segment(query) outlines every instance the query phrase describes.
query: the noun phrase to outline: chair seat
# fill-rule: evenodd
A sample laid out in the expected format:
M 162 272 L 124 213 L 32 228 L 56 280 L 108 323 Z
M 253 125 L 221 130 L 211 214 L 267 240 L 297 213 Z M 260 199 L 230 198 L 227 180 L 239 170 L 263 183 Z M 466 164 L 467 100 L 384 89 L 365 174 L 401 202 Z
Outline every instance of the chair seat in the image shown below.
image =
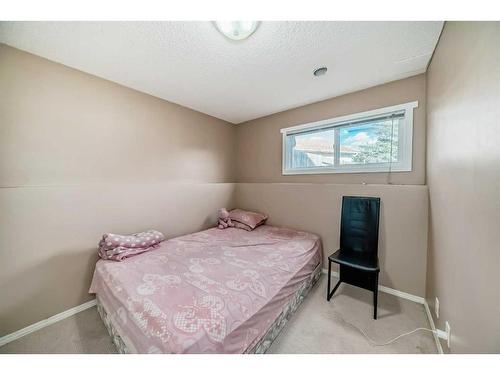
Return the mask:
M 378 257 L 367 256 L 362 253 L 358 253 L 351 251 L 344 251 L 341 249 L 328 257 L 329 261 L 339 264 L 344 265 L 365 271 L 376 272 L 380 270 L 378 261 Z

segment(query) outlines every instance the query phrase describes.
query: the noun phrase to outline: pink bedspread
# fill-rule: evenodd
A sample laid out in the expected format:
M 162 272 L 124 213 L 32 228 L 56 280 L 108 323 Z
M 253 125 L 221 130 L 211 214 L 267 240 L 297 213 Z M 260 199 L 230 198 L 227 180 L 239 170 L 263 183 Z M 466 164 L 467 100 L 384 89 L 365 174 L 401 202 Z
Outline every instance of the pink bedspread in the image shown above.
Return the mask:
M 319 238 L 312 234 L 264 225 L 250 232 L 234 228 L 222 230 L 215 228 L 162 242 L 158 249 L 120 262 L 101 260 L 97 262 L 90 293 L 96 293 L 107 311 L 114 326 L 130 351 L 137 353 L 242 353 L 256 344 L 280 313 L 284 305 L 321 261 L 321 244 Z

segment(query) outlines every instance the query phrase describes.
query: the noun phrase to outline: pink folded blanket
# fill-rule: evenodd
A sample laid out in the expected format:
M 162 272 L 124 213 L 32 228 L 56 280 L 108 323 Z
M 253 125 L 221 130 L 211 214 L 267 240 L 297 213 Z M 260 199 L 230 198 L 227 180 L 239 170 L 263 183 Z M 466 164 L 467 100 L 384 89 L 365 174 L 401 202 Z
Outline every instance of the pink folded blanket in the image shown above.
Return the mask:
M 109 233 L 104 234 L 99 244 L 99 256 L 103 259 L 107 259 L 120 261 L 131 256 L 155 249 L 159 247 L 159 243 L 165 240 L 165 236 L 161 232 L 154 230 L 147 230 L 149 231 L 128 235 L 121 235 Z

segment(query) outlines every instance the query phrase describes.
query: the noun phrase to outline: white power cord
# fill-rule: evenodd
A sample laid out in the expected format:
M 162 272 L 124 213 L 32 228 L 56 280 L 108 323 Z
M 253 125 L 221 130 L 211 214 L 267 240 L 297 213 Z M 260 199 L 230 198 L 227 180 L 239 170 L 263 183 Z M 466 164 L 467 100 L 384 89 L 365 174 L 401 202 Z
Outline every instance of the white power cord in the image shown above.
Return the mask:
M 385 346 L 391 344 L 396 341 L 403 337 L 410 335 L 419 331 L 427 331 L 433 333 L 437 333 L 437 331 L 423 327 L 417 328 L 409 332 L 404 333 L 394 338 L 393 338 L 386 342 L 382 343 L 377 342 L 370 337 L 364 330 L 349 322 L 344 319 L 340 314 L 336 313 L 334 314 L 345 324 L 357 330 L 369 341 L 371 345 L 376 346 Z

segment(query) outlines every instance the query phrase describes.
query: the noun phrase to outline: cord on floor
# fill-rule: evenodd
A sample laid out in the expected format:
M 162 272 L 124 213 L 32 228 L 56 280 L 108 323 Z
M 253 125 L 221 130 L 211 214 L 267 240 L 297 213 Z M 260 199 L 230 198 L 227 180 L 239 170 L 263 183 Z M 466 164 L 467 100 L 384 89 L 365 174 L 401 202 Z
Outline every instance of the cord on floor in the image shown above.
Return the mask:
M 398 336 L 391 339 L 386 342 L 381 343 L 377 342 L 370 337 L 364 330 L 351 323 L 347 321 L 339 314 L 335 313 L 338 319 L 342 321 L 345 324 L 359 331 L 367 340 L 371 345 L 376 346 L 384 346 L 389 345 L 403 337 L 408 336 L 419 331 L 427 331 L 433 333 L 438 333 L 434 330 L 422 327 L 417 328 L 411 331 L 401 334 Z

